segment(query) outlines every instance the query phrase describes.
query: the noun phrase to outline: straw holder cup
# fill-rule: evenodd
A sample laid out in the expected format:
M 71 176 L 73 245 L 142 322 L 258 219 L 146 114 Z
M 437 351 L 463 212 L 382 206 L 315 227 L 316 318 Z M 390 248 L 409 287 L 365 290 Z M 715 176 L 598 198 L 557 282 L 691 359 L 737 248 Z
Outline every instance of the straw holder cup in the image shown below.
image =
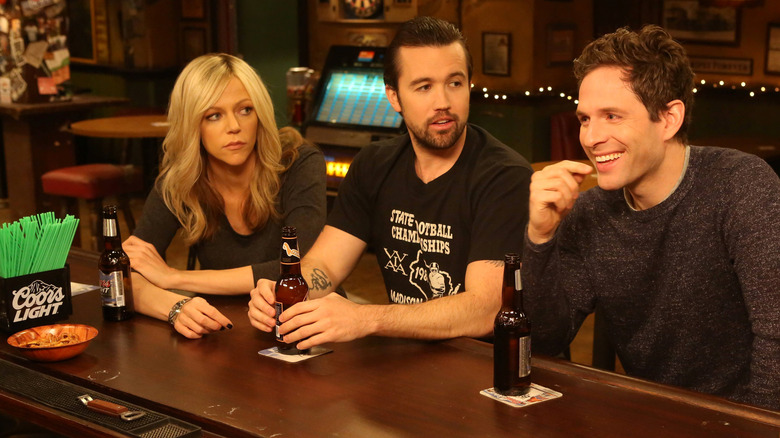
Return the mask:
M 63 268 L 8 278 L 0 278 L 0 329 L 11 333 L 31 327 L 49 324 L 62 320 L 67 319 L 72 312 L 70 278 L 69 266 L 66 264 Z

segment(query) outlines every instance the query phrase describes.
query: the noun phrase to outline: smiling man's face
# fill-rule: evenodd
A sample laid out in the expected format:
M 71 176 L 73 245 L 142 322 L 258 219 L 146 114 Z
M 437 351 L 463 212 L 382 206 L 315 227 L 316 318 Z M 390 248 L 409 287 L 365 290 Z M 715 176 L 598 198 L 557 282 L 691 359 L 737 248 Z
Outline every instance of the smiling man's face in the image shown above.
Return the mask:
M 664 122 L 652 122 L 647 109 L 624 79 L 626 73 L 621 68 L 613 66 L 604 66 L 595 69 L 583 78 L 579 92 L 579 101 L 577 113 L 581 123 L 580 134 L 580 141 L 587 155 L 597 168 L 599 186 L 606 190 L 615 190 L 626 187 L 631 191 L 643 185 L 651 184 L 665 158 L 664 137 Z

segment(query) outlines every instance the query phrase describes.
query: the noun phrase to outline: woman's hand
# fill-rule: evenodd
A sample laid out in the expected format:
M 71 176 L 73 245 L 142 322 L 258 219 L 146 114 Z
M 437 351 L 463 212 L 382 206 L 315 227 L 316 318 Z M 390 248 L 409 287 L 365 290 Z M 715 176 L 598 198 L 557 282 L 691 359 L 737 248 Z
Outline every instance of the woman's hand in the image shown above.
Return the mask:
M 192 339 L 196 339 L 200 338 L 204 335 L 214 332 L 233 328 L 232 322 L 214 307 L 209 304 L 206 300 L 200 297 L 196 297 L 188 301 L 181 307 L 180 312 L 174 323 L 174 329 L 185 337 Z
M 179 271 L 168 266 L 152 244 L 150 244 L 134 236 L 131 236 L 123 242 L 123 248 L 130 258 L 131 268 L 145 277 L 149 282 L 162 289 L 171 289 L 176 287 L 174 277 Z

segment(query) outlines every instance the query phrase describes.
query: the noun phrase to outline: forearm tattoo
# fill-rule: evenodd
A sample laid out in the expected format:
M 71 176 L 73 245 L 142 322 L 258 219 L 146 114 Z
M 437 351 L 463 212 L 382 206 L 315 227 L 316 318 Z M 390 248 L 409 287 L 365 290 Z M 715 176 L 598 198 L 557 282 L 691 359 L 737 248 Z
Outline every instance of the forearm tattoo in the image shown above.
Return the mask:
M 312 271 L 310 281 L 310 287 L 315 290 L 326 291 L 331 288 L 332 284 L 327 275 L 321 270 L 315 267 Z
M 486 262 L 496 267 L 502 267 L 504 266 L 504 262 L 500 260 L 486 260 Z

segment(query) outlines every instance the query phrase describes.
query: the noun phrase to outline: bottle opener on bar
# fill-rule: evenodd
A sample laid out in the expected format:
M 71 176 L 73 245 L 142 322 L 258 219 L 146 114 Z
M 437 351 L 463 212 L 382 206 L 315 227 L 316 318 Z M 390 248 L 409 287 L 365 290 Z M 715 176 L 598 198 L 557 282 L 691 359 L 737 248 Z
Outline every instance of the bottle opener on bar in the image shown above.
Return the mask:
M 108 415 L 118 417 L 125 421 L 132 421 L 143 417 L 146 413 L 139 411 L 130 411 L 127 407 L 123 406 L 103 400 L 95 400 L 89 395 L 78 396 L 78 398 L 85 406 L 91 410 Z

